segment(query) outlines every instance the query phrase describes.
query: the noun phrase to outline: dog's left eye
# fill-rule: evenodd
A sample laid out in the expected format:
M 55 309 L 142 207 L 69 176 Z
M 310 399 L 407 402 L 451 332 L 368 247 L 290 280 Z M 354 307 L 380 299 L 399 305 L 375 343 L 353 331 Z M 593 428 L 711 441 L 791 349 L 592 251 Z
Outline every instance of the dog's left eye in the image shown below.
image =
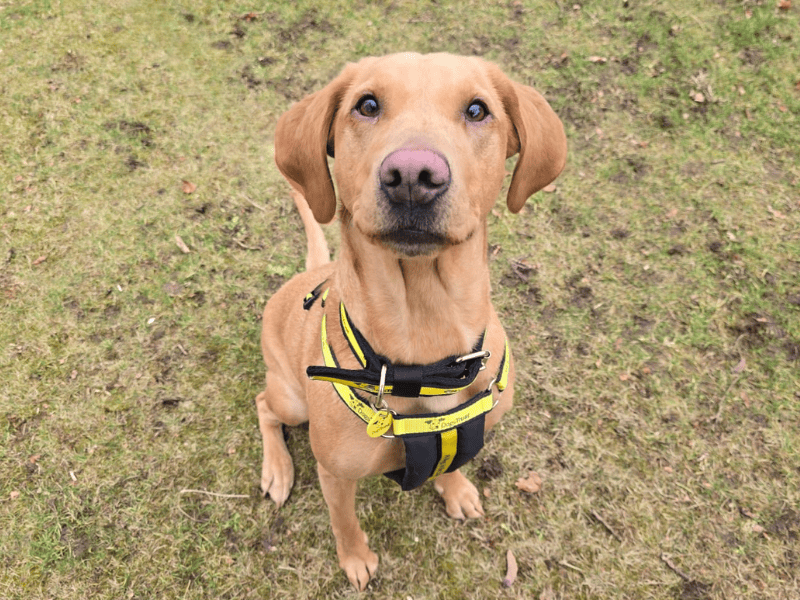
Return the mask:
M 479 100 L 473 100 L 467 108 L 465 112 L 466 118 L 470 121 L 477 122 L 483 120 L 490 114 L 485 104 Z
M 359 100 L 354 109 L 363 116 L 372 118 L 377 116 L 380 111 L 380 107 L 376 98 L 370 94 L 368 94 L 359 99 Z

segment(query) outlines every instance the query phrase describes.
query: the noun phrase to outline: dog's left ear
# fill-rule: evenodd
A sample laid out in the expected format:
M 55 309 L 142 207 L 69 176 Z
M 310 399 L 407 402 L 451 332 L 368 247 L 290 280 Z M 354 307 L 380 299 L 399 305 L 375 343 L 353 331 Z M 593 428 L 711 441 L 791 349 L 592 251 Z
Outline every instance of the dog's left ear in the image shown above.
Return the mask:
M 507 78 L 496 66 L 490 73 L 495 85 L 501 95 L 505 110 L 511 121 L 511 126 L 508 133 L 507 158 L 519 152 L 518 160 L 513 174 L 507 198 L 507 205 L 512 213 L 518 213 L 529 197 L 552 182 L 562 171 L 566 163 L 567 145 L 562 123 L 543 96 L 531 87 L 516 83 Z
M 293 187 L 303 194 L 318 222 L 327 224 L 333 218 L 336 208 L 336 198 L 333 183 L 325 155 L 333 156 L 333 137 L 332 124 L 344 93 L 355 73 L 356 64 L 349 64 L 341 74 L 324 88 L 304 98 L 292 106 L 279 118 L 275 133 L 275 160 L 280 171 Z

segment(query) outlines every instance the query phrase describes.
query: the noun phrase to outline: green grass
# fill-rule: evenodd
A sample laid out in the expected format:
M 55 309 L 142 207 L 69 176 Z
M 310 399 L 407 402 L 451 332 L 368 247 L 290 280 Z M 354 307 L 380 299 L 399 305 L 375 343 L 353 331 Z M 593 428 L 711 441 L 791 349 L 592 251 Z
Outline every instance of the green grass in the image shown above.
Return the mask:
M 797 6 L 782 12 L 775 3 L 551 2 L 307 2 L 263 4 L 237 2 L 0 2 L 0 392 L 0 598 L 335 598 L 356 596 L 341 573 L 305 429 L 288 432 L 298 478 L 289 502 L 279 511 L 259 496 L 260 443 L 253 401 L 264 380 L 258 337 L 262 306 L 283 281 L 303 268 L 305 242 L 285 184 L 273 164 L 272 136 L 277 118 L 291 103 L 325 84 L 346 63 L 362 56 L 410 49 L 482 55 L 543 92 L 566 124 L 570 159 L 554 193 L 539 193 L 517 217 L 499 204 L 489 219 L 494 299 L 513 341 L 518 374 L 516 405 L 466 471 L 484 494 L 485 520 L 451 523 L 432 487 L 405 494 L 384 478 L 362 482 L 358 512 L 382 565 L 367 594 L 377 598 L 523 598 L 786 599 L 800 596 L 800 377 L 800 90 Z M 513 483 L 530 469 L 541 473 L 545 486 L 537 495 L 522 494 Z M 513 587 L 501 587 L 508 548 L 520 563 Z M 183 489 L 247 496 L 228 499 Z M 198 187 L 184 194 L 184 179 Z

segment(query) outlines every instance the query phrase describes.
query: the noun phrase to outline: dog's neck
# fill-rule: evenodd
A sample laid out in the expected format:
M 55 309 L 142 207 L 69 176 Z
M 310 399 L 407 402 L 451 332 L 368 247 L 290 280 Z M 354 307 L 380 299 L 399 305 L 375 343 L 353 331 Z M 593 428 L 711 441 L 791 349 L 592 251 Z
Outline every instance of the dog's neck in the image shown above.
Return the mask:
M 446 247 L 435 255 L 409 258 L 399 256 L 375 244 L 343 220 L 342 227 L 342 241 L 336 274 L 338 291 L 354 323 L 377 352 L 396 362 L 410 364 L 430 363 L 451 355 L 468 353 L 489 322 L 491 307 L 485 224 L 467 241 L 455 246 Z

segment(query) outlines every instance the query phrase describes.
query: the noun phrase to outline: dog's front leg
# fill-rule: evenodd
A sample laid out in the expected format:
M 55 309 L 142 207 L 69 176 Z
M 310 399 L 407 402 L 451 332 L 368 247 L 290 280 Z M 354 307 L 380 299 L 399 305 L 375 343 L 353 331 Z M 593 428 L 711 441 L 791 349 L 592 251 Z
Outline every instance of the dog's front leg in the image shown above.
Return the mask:
M 355 500 L 357 481 L 344 479 L 334 476 L 318 463 L 318 473 L 324 498 L 329 508 L 331 523 L 336 542 L 340 565 L 345 571 L 350 582 L 361 591 L 365 589 L 371 575 L 376 571 L 379 557 L 368 548 L 366 535 L 360 527 L 355 512 Z
M 462 520 L 481 517 L 484 513 L 477 488 L 458 470 L 443 474 L 435 478 L 434 487 L 444 500 L 447 514 L 452 518 Z

